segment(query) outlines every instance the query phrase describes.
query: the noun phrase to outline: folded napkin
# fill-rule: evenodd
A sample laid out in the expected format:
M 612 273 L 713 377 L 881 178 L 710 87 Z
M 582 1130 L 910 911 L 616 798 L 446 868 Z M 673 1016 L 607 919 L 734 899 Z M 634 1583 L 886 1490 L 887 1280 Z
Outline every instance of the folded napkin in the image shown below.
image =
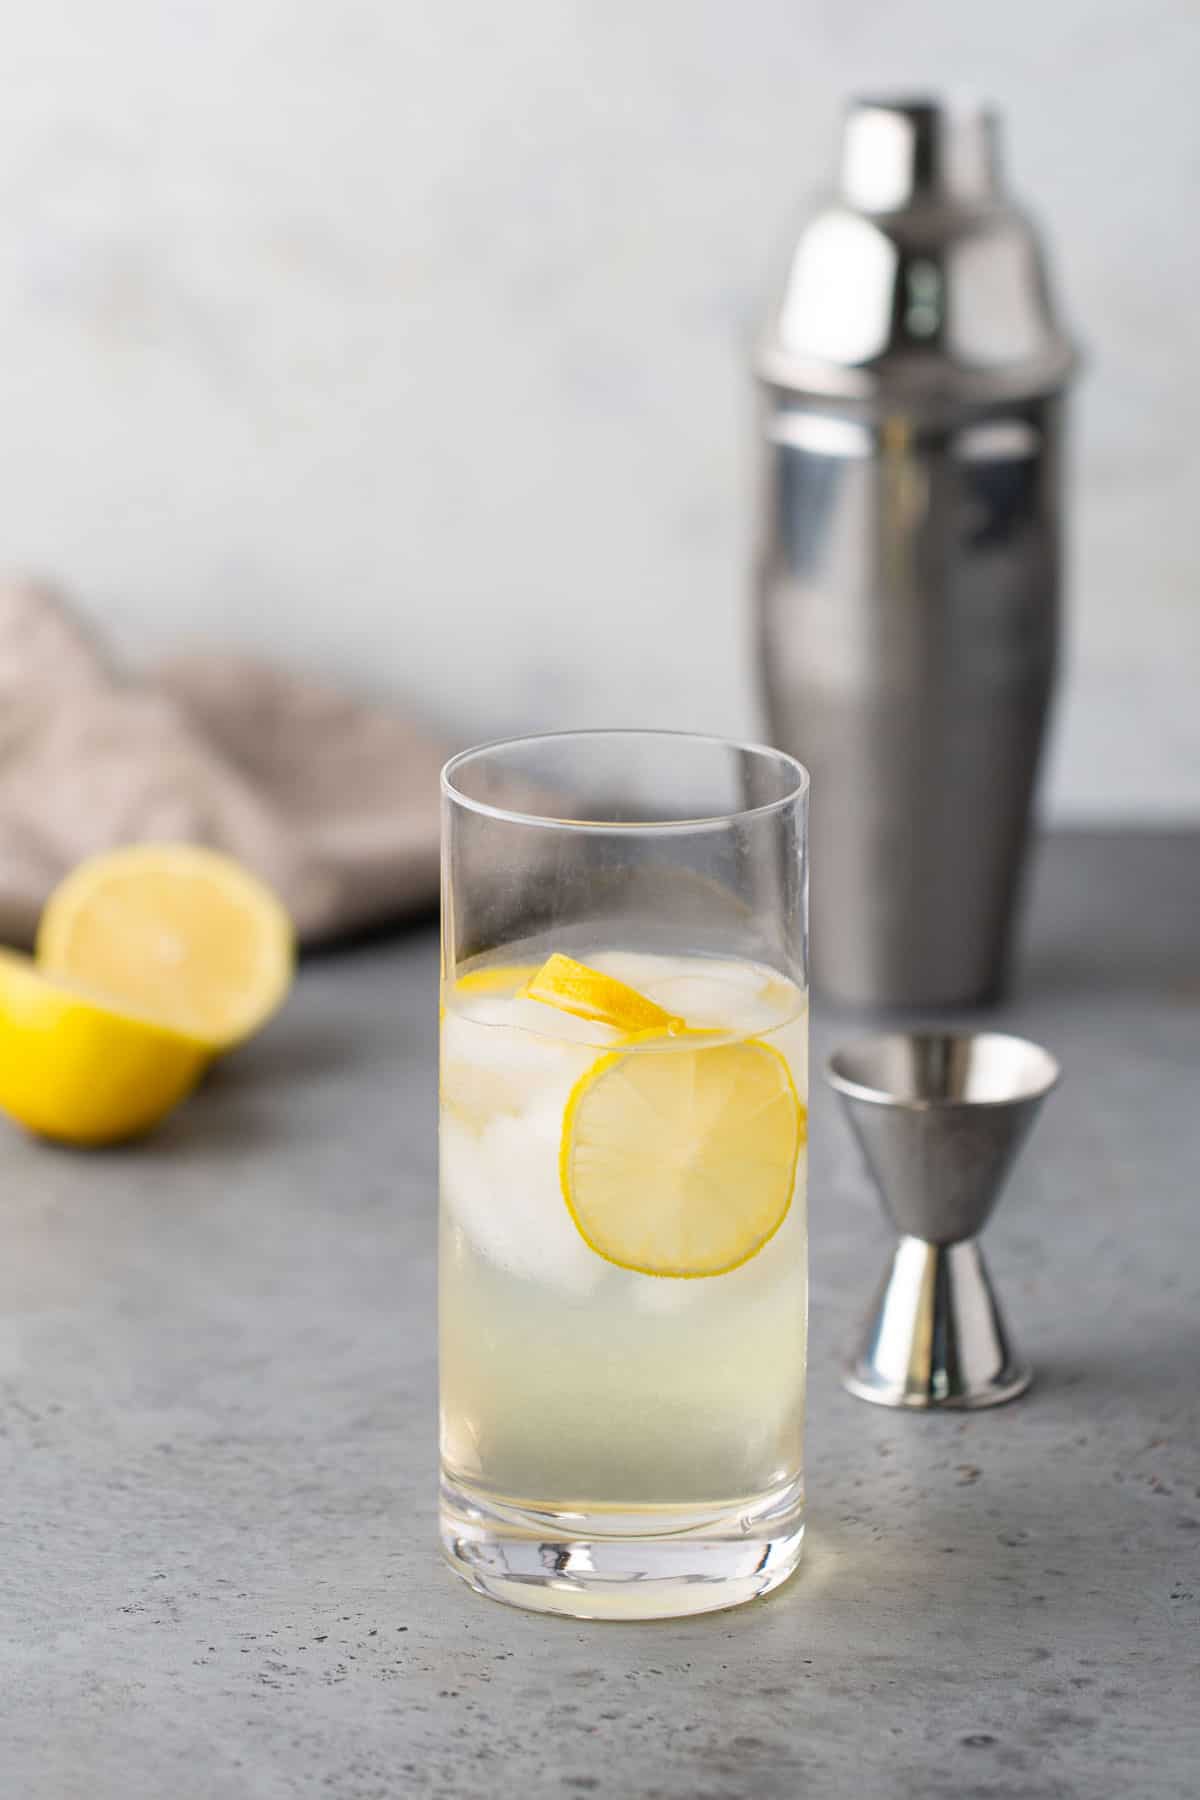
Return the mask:
M 84 855 L 133 841 L 192 841 L 225 850 L 267 879 L 288 906 L 302 942 L 314 942 L 402 916 L 431 903 L 437 891 L 439 746 L 408 720 L 316 681 L 230 652 L 180 656 L 136 676 L 120 672 L 62 598 L 36 582 L 0 582 L 0 942 L 29 944 L 47 892 Z

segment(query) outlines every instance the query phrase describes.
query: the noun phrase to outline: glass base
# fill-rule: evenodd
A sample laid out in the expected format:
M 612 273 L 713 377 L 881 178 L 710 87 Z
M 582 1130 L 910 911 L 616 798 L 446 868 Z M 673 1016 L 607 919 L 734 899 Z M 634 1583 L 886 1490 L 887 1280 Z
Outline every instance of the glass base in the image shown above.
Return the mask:
M 440 1523 L 443 1550 L 453 1570 L 478 1591 L 510 1605 L 584 1619 L 638 1620 L 677 1617 L 733 1607 L 772 1591 L 794 1572 L 800 1557 L 804 1532 L 804 1490 L 799 1478 L 730 1506 L 714 1508 L 575 1511 L 526 1507 L 485 1495 L 442 1473 Z

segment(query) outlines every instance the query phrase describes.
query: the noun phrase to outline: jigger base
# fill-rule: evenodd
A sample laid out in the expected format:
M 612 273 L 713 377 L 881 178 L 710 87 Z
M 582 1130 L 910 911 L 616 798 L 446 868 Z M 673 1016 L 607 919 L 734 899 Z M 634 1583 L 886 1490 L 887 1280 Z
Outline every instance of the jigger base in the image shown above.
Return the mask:
M 858 1352 L 842 1379 L 849 1393 L 875 1404 L 914 1409 L 972 1409 L 998 1405 L 1016 1398 L 1028 1388 L 1033 1372 L 1014 1356 L 977 1241 L 972 1239 L 951 1245 L 937 1245 L 908 1235 L 901 1239 L 870 1316 Z

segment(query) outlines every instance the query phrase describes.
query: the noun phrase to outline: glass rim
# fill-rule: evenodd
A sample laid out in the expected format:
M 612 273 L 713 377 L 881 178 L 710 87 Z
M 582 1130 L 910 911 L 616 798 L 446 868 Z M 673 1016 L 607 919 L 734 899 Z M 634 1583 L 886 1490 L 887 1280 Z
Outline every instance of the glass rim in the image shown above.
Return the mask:
M 476 814 L 512 824 L 564 831 L 603 833 L 689 832 L 720 829 L 779 813 L 807 797 L 812 782 L 808 771 L 795 757 L 768 745 L 748 739 L 728 738 L 718 734 L 645 727 L 587 727 L 549 732 L 520 734 L 487 741 L 458 752 L 448 759 L 439 773 L 442 796 Z M 578 742 L 588 739 L 647 739 L 716 747 L 764 759 L 790 772 L 793 781 L 787 791 L 776 798 L 752 807 L 688 818 L 671 817 L 633 821 L 589 820 L 527 812 L 475 799 L 455 784 L 455 773 L 477 759 L 531 745 Z

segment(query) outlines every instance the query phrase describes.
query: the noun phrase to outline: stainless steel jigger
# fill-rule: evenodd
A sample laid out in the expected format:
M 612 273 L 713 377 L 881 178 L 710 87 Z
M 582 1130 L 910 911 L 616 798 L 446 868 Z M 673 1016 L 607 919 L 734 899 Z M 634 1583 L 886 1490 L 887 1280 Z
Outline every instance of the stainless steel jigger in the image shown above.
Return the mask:
M 1045 1096 L 1059 1079 L 1059 1064 L 1044 1048 L 1015 1036 L 982 1034 L 891 1034 L 860 1040 L 833 1053 L 826 1076 L 840 1096 L 890 1217 L 902 1236 L 844 1383 L 851 1393 L 877 1404 L 915 1408 L 977 1408 L 1003 1403 L 1025 1391 L 1032 1373 L 1013 1353 L 977 1239 Z

